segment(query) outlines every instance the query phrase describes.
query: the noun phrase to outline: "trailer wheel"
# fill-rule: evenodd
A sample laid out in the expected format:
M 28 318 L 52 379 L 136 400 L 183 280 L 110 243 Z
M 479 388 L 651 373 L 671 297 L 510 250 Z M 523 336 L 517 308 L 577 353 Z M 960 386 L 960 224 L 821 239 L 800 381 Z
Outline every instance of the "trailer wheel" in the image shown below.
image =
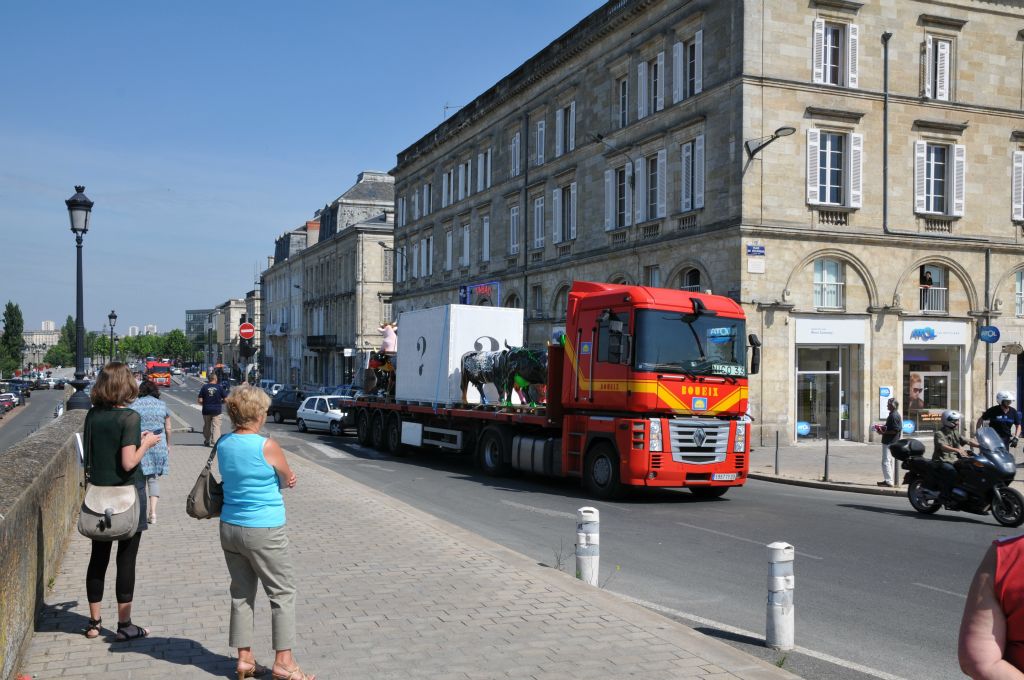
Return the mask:
M 396 412 L 388 418 L 385 436 L 386 449 L 391 454 L 395 456 L 403 456 L 406 452 L 406 448 L 401 441 L 401 435 L 402 423 L 401 418 Z
M 499 476 L 507 473 L 510 468 L 507 452 L 507 439 L 499 429 L 487 429 L 480 435 L 477 446 L 477 463 L 481 470 L 488 476 Z
M 370 412 L 365 408 L 359 410 L 356 416 L 356 426 L 357 440 L 361 446 L 370 446 L 371 440 L 370 417 Z
M 615 498 L 621 491 L 619 464 L 619 458 L 614 448 L 609 443 L 598 443 L 587 455 L 584 470 L 584 483 L 587 490 L 593 497 L 604 500 Z
M 371 425 L 371 434 L 372 446 L 378 450 L 385 450 L 385 432 L 384 413 L 378 410 L 372 414 Z

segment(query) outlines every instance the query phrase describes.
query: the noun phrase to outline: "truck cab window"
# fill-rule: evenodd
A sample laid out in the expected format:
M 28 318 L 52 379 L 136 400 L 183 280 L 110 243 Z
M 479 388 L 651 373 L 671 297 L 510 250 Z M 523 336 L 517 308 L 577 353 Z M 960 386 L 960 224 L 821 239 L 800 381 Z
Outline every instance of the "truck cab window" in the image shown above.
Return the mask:
M 629 351 L 628 332 L 628 325 L 629 317 L 628 313 L 617 313 L 608 310 L 598 316 L 597 361 L 619 364 L 628 358 Z

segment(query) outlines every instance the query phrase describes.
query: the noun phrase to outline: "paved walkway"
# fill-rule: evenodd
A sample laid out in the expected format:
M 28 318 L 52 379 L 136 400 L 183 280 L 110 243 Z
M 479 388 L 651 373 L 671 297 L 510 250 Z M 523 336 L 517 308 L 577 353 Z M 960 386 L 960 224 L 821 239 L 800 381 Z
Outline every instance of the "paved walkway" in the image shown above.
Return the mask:
M 742 678 L 751 680 L 793 678 L 791 674 L 600 589 L 592 587 L 296 456 L 290 457 L 299 485 L 285 492 L 291 539 L 298 572 L 298 662 L 322 679 L 351 678 L 362 680 L 410 678 L 459 679 L 507 678 L 516 680 Z M 228 577 L 219 545 L 216 521 L 195 521 L 184 513 L 184 499 L 209 450 L 194 446 L 175 446 L 157 523 L 143 536 L 133 619 L 153 630 L 150 639 L 112 644 L 114 564 L 108 572 L 104 636 L 90 641 L 78 633 L 88 620 L 83 581 L 90 545 L 76 533 L 42 614 L 21 672 L 37 678 L 130 678 L 233 677 L 234 659 L 227 643 L 229 608 Z M 262 663 L 272 662 L 269 607 L 261 594 L 257 606 L 256 655 Z

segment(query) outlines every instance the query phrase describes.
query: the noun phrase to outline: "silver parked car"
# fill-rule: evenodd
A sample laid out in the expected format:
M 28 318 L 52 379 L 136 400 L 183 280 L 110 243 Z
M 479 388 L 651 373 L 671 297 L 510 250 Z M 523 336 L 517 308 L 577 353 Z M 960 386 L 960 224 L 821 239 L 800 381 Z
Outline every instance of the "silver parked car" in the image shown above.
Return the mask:
M 341 435 L 346 427 L 354 427 L 354 413 L 348 406 L 345 399 L 335 396 L 312 396 L 305 399 L 296 412 L 297 427 L 299 431 L 304 432 L 311 430 L 323 430 L 328 431 L 333 435 Z

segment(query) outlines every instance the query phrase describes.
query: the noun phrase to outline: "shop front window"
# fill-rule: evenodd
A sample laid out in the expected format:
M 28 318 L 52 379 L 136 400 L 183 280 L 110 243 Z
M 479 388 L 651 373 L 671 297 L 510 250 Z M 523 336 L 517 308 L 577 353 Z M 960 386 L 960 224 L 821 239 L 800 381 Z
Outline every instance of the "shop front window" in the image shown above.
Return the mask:
M 933 431 L 941 427 L 941 413 L 947 409 L 961 410 L 961 347 L 946 347 L 924 348 L 905 345 L 903 374 L 904 384 L 904 418 L 907 428 L 913 426 L 913 431 L 922 432 Z
M 796 431 L 797 439 L 850 439 L 861 430 L 860 419 L 861 347 L 857 345 L 842 345 L 838 346 L 797 346 L 797 416 Z

